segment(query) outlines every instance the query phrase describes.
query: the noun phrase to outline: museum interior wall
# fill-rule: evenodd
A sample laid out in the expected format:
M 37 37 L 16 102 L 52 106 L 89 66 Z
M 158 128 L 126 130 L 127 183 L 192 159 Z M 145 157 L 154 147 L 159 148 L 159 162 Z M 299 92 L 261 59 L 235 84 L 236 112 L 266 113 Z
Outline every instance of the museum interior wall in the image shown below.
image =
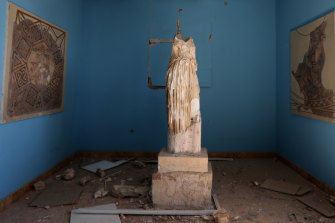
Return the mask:
M 167 131 L 165 99 L 165 90 L 152 90 L 147 87 L 147 52 L 149 9 L 149 1 L 128 0 L 124 1 L 94 1 L 86 0 L 84 4 L 83 39 L 81 76 L 76 83 L 79 87 L 76 96 L 76 141 L 80 150 L 158 151 L 166 145 Z M 197 23 L 198 16 L 207 16 L 209 26 L 202 29 L 208 30 L 206 42 L 211 30 L 212 34 L 211 53 L 211 60 L 207 61 L 197 53 L 197 61 L 200 67 L 206 65 L 213 69 L 207 74 L 211 84 L 201 88 L 200 92 L 202 117 L 202 144 L 210 151 L 274 151 L 276 147 L 275 121 L 276 113 L 275 90 L 276 86 L 275 65 L 275 1 L 262 0 L 244 1 L 230 1 L 226 7 L 223 0 L 213 1 L 184 1 L 181 23 L 181 28 L 184 36 L 192 35 L 192 32 L 199 32 L 197 26 L 187 32 L 182 20 L 188 15 Z M 176 8 L 172 26 L 174 31 L 180 1 L 153 0 L 152 9 L 163 15 L 172 5 Z M 165 37 L 163 27 L 160 33 L 156 33 L 157 26 L 152 26 L 152 38 Z M 195 40 L 195 44 L 198 50 L 203 43 Z M 188 5 L 192 5 L 192 13 L 187 14 Z M 205 79 L 200 78 L 200 86 L 204 85 Z M 164 77 L 166 73 L 151 73 Z M 204 8 L 203 2 L 207 3 L 208 8 Z M 165 67 L 169 64 L 167 59 Z M 164 47 L 160 45 L 154 47 Z
M 66 82 L 66 102 L 64 112 L 51 115 L 14 122 L 0 125 L 0 199 L 11 193 L 69 156 L 75 151 L 75 145 L 73 144 L 73 124 L 75 92 L 75 82 L 79 75 L 80 59 L 79 54 L 80 42 L 81 12 L 81 0 L 59 0 L 55 1 L 51 0 L 14 0 L 12 2 L 36 14 L 65 29 L 69 32 L 68 43 Z M 2 81 L 5 38 L 6 14 L 7 1 L 0 1 L 0 77 Z
M 165 94 L 163 90 L 152 90 L 147 87 L 147 51 L 149 11 L 149 1 L 65 0 L 13 0 L 12 2 L 69 31 L 67 57 L 65 110 L 61 113 L 0 125 L 0 182 L 7 182 L 0 185 L 0 199 L 19 188 L 77 150 L 142 151 L 158 151 L 166 145 L 167 131 L 165 103 Z M 335 7 L 333 0 L 326 0 L 317 3 L 310 0 L 279 1 L 255 0 L 228 1 L 228 5 L 224 6 L 224 1 L 211 0 L 204 13 L 202 1 L 189 0 L 184 2 L 192 3 L 192 11 L 190 15 L 196 22 L 199 14 L 208 15 L 210 27 L 203 27 L 212 34 L 210 56 L 210 60 L 199 58 L 197 62 L 210 68 L 204 85 L 200 77 L 202 124 L 202 144 L 211 152 L 278 152 L 329 185 L 335 188 L 334 165 L 335 152 L 331 150 L 334 146 L 332 134 L 335 130 L 333 124 L 293 115 L 289 111 L 290 74 L 289 57 L 289 31 L 312 20 Z M 2 80 L 6 17 L 6 1 L 0 1 L 0 77 Z M 164 14 L 166 9 L 163 0 L 154 1 L 153 8 Z M 169 1 L 172 6 L 178 7 L 175 0 Z M 192 35 L 192 27 L 184 36 Z M 163 27 L 156 35 L 163 34 Z M 187 6 L 183 13 L 187 14 Z
M 326 0 L 317 2 L 310 0 L 296 0 L 294 1 L 286 0 L 277 1 L 276 7 L 277 37 L 277 149 L 279 153 L 310 173 L 334 188 L 335 186 L 335 161 L 335 139 L 334 141 L 335 128 L 334 124 L 300 116 L 290 114 L 290 35 L 290 31 L 308 23 L 319 17 L 324 15 L 334 10 L 335 2 L 331 0 Z
M 64 28 L 69 32 L 66 86 L 65 111 L 62 113 L 0 125 L 2 156 L 1 165 L 7 167 L 0 170 L 0 178 L 8 182 L 0 191 L 0 198 L 14 191 L 40 174 L 76 150 L 159 151 L 166 143 L 167 130 L 164 91 L 154 91 L 147 88 L 147 47 L 149 12 L 149 1 L 143 2 L 133 0 L 121 1 L 47 1 L 37 0 L 31 1 L 15 0 L 14 3 Z M 202 144 L 210 151 L 276 151 L 276 108 L 275 12 L 275 1 L 255 0 L 256 1 L 231 2 L 226 7 L 223 1 L 211 1 L 206 12 L 209 18 L 207 30 L 212 32 L 211 59 L 202 63 L 211 68 L 207 78 L 211 82 L 201 89 L 202 127 Z M 4 46 L 6 2 L 1 2 L 1 12 L 0 61 L 2 66 Z M 192 1 L 192 17 L 197 21 L 197 16 L 203 8 L 200 1 Z M 156 1 L 155 10 L 164 10 L 164 1 Z M 175 0 L 170 3 L 178 7 Z M 185 36 L 193 34 L 191 29 Z M 204 60 L 198 59 L 199 65 Z M 4 169 L 12 169 L 11 173 Z

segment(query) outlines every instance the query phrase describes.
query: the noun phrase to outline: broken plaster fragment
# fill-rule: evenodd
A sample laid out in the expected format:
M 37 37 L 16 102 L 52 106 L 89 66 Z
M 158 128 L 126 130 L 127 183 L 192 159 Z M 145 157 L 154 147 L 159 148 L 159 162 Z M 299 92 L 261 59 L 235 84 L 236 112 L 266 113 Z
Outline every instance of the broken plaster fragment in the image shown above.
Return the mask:
M 109 191 L 107 191 L 103 188 L 98 189 L 94 194 L 94 197 L 95 199 L 100 198 L 107 196 L 108 192 Z
M 206 221 L 214 221 L 215 220 L 213 216 L 201 216 L 202 219 Z
M 140 203 L 138 204 L 144 205 L 144 202 L 141 200 L 137 201 Z
M 149 192 L 150 188 L 150 187 L 143 186 L 139 186 L 121 185 L 113 185 L 111 190 L 111 194 L 115 197 L 121 198 L 130 197 L 137 197 L 146 195 Z
M 253 185 L 258 186 L 259 186 L 259 182 L 257 181 L 252 181 Z
M 96 172 L 97 175 L 101 178 L 105 176 L 106 175 L 104 170 L 103 170 L 99 168 L 98 168 Z
M 138 168 L 145 168 L 146 166 L 147 165 L 143 162 L 138 160 L 136 160 L 132 162 L 133 166 L 137 167 Z
M 72 168 L 68 168 L 70 169 L 66 169 L 62 175 L 62 178 L 65 180 L 72 180 L 75 176 L 75 170 Z
M 241 220 L 241 217 L 240 216 L 236 216 L 231 220 L 233 221 L 237 221 Z
M 79 184 L 83 186 L 87 184 L 91 179 L 90 176 L 83 176 L 85 177 L 81 177 L 80 181 L 79 179 Z
M 33 185 L 33 186 L 36 191 L 39 191 L 44 189 L 45 187 L 46 186 L 44 181 L 39 181 L 37 182 Z
M 226 210 L 222 208 L 223 209 L 220 209 L 214 213 L 214 217 L 216 222 L 219 223 L 228 223 L 229 221 L 229 216 Z

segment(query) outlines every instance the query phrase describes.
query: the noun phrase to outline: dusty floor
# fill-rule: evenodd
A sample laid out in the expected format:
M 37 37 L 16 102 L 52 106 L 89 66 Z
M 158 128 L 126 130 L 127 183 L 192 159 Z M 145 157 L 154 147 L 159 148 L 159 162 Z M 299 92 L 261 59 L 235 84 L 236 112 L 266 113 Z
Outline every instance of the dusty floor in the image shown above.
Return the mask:
M 273 223 L 298 222 L 294 216 L 301 217 L 301 222 L 312 223 L 322 222 L 327 223 L 335 222 L 335 219 L 326 218 L 305 205 L 296 200 L 295 196 L 288 195 L 263 189 L 253 184 L 252 181 L 262 182 L 268 178 L 278 179 L 311 186 L 315 192 L 321 197 L 328 196 L 284 164 L 276 159 L 236 159 L 232 161 L 216 161 L 212 162 L 213 170 L 213 189 L 219 199 L 221 206 L 227 210 L 232 222 L 243 223 L 251 222 L 264 223 Z M 70 211 L 73 209 L 111 203 L 116 203 L 118 208 L 143 208 L 143 206 L 152 207 L 148 196 L 140 198 L 126 198 L 122 199 L 109 196 L 102 198 L 94 199 L 93 195 L 96 190 L 104 185 L 96 175 L 80 168 L 80 166 L 91 163 L 99 159 L 81 158 L 72 162 L 67 168 L 72 167 L 76 169 L 76 177 L 71 181 L 61 183 L 67 184 L 77 184 L 80 177 L 87 175 L 91 176 L 94 181 L 89 183 L 83 187 L 83 191 L 77 204 L 46 208 L 29 207 L 29 204 L 39 192 L 32 190 L 12 205 L 6 210 L 0 213 L 0 223 L 46 222 L 55 223 L 70 222 Z M 128 163 L 107 171 L 108 174 L 120 172 L 112 177 L 112 184 L 119 184 L 122 182 L 130 185 L 143 185 L 151 181 L 150 176 L 157 168 L 157 164 L 149 164 L 143 169 L 136 167 L 130 163 Z M 214 222 L 214 220 L 203 219 L 203 216 L 182 217 L 178 216 L 132 216 L 128 215 L 121 221 L 125 223 L 139 222 Z M 56 182 L 55 174 L 45 181 L 47 186 Z

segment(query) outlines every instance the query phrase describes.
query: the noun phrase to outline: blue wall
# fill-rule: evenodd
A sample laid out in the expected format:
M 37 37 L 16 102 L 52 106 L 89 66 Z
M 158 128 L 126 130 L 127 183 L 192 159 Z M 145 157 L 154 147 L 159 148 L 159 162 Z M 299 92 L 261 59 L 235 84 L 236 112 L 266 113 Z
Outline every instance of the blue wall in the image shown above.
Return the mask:
M 19 188 L 26 183 L 30 181 L 68 156 L 75 150 L 72 134 L 74 130 L 71 120 L 73 119 L 73 104 L 75 92 L 74 88 L 75 77 L 78 76 L 77 71 L 79 64 L 79 59 L 78 55 L 80 46 L 78 42 L 80 38 L 81 12 L 81 0 L 28 0 L 15 0 L 14 3 L 59 26 L 69 31 L 68 41 L 68 45 L 66 97 L 65 111 L 61 113 L 0 125 L 0 199 Z M 0 3 L 0 79 L 2 81 L 5 38 L 6 15 L 7 7 L 7 1 L 1 0 Z
M 7 124 L 0 126 L 0 199 L 17 189 L 72 153 L 77 150 L 157 151 L 166 144 L 167 129 L 164 91 L 155 91 L 147 88 L 147 45 L 149 13 L 149 1 L 128 0 L 120 1 L 96 0 L 13 0 L 20 6 L 64 28 L 69 30 L 65 112 Z M 204 64 L 210 68 L 208 87 L 201 88 L 201 108 L 203 120 L 203 146 L 208 147 L 209 151 L 275 151 L 276 147 L 276 41 L 275 0 L 247 0 L 229 1 L 227 7 L 222 0 L 210 0 L 207 12 L 210 28 L 206 27 L 206 36 L 209 29 L 213 35 L 210 52 L 211 59 L 198 57 L 198 64 Z M 192 16 L 183 20 L 196 20 L 203 8 L 203 0 L 184 0 L 183 5 L 185 11 L 182 16 Z M 6 13 L 6 1 L 0 1 L 0 71 L 3 65 Z M 157 10 L 164 10 L 165 0 L 153 0 Z M 188 30 L 187 34 L 199 32 L 198 27 L 194 26 Z M 192 13 L 188 13 L 185 2 L 192 5 Z M 180 7 L 177 0 L 170 3 L 176 8 Z M 197 43 L 201 49 L 202 43 Z
M 0 199 L 17 189 L 77 150 L 159 151 L 161 147 L 165 146 L 167 133 L 164 91 L 149 90 L 146 85 L 148 24 L 149 18 L 149 1 L 128 0 L 120 1 L 96 0 L 13 0 L 13 2 L 69 31 L 65 111 L 61 113 L 0 125 Z M 205 27 L 206 32 L 211 31 L 213 35 L 210 52 L 210 60 L 200 58 L 197 63 L 204 64 L 211 69 L 208 87 L 201 88 L 201 108 L 203 119 L 203 146 L 207 146 L 210 151 L 277 151 L 295 163 L 331 186 L 335 188 L 335 142 L 334 138 L 335 128 L 333 124 L 290 114 L 289 103 L 290 82 L 289 45 L 289 33 L 291 29 L 304 24 L 330 11 L 335 8 L 334 0 L 313 1 L 309 0 L 230 0 L 227 7 L 222 0 L 207 0 L 210 9 L 203 10 L 203 0 L 184 0 L 182 6 L 175 0 L 170 2 L 172 8 L 184 7 L 183 16 L 191 16 L 181 21 L 195 19 L 200 13 L 205 19 L 207 14 L 211 28 Z M 1 0 L 0 5 L 0 80 L 2 77 L 5 37 L 6 13 L 6 0 Z M 165 0 L 154 0 L 154 10 L 164 10 Z M 199 31 L 195 25 L 187 31 L 191 35 Z M 187 4 L 192 4 L 192 13 L 187 12 Z M 201 42 L 195 43 L 200 47 L 204 47 Z
M 310 0 L 279 0 L 276 5 L 277 13 L 277 111 L 277 139 L 278 151 L 284 156 L 323 181 L 335 188 L 335 149 L 335 142 L 334 138 L 335 132 L 335 128 L 334 124 L 290 114 L 290 31 L 315 19 L 335 9 L 335 0 L 314 1 Z
M 155 91 L 147 88 L 147 50 L 149 1 L 128 0 L 120 1 L 96 0 L 98 1 L 85 0 L 84 5 L 84 20 L 81 77 L 77 80 L 76 109 L 76 141 L 80 150 L 159 151 L 161 147 L 166 145 L 167 132 L 164 91 Z M 202 145 L 208 147 L 209 151 L 274 151 L 276 147 L 276 61 L 275 0 L 249 0 L 229 1 L 228 6 L 224 6 L 224 1 L 218 0 L 207 1 L 211 8 L 207 13 L 213 35 L 211 64 L 212 68 L 211 87 L 201 89 L 201 109 L 203 120 Z M 195 20 L 203 9 L 203 0 L 186 0 L 181 7 L 177 1 L 169 1 L 175 8 L 184 7 L 183 20 L 187 14 Z M 153 8 L 164 10 L 165 0 L 153 0 Z M 188 13 L 185 2 L 192 5 L 192 13 Z M 200 59 L 198 64 L 207 63 Z M 187 34 L 192 35 L 192 29 Z M 198 32 L 195 25 L 194 32 Z

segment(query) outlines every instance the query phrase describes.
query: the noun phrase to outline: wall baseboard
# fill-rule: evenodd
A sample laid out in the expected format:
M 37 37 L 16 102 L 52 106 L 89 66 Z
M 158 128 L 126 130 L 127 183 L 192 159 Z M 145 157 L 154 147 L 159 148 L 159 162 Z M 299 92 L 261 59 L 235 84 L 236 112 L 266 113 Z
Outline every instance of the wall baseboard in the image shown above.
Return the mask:
M 216 157 L 219 158 L 231 158 L 235 159 L 244 158 L 273 158 L 277 156 L 277 153 L 273 152 L 208 152 L 208 156 L 212 158 Z
M 32 189 L 33 184 L 38 181 L 47 179 L 50 176 L 58 171 L 63 168 L 75 159 L 80 157 L 101 158 L 116 157 L 121 158 L 126 157 L 149 158 L 155 158 L 158 156 L 158 152 L 129 152 L 107 151 L 77 151 L 77 152 L 59 163 L 19 189 L 1 200 L 0 201 L 0 212 L 4 210 L 17 200 L 24 196 L 28 191 Z M 277 153 L 273 152 L 209 152 L 207 156 L 214 158 L 214 157 L 223 158 L 221 157 L 237 159 L 242 158 L 276 158 L 284 163 L 306 179 L 315 185 L 328 194 L 335 195 L 335 189 L 334 189 L 315 177 L 310 174 L 298 166 Z
M 277 153 L 277 158 L 288 166 L 302 176 L 307 180 L 318 187 L 319 188 L 326 193 L 335 196 L 335 189 L 331 187 L 317 178 L 312 175 L 305 170 L 301 168 L 294 163 L 290 161 L 284 157 L 278 154 Z
M 35 183 L 41 180 L 44 180 L 61 169 L 66 166 L 77 157 L 77 152 L 54 166 L 34 179 L 23 186 L 21 188 L 10 194 L 1 200 L 0 201 L 0 212 L 4 210 L 10 206 L 13 203 L 19 199 L 23 196 L 29 191 L 30 191 Z

